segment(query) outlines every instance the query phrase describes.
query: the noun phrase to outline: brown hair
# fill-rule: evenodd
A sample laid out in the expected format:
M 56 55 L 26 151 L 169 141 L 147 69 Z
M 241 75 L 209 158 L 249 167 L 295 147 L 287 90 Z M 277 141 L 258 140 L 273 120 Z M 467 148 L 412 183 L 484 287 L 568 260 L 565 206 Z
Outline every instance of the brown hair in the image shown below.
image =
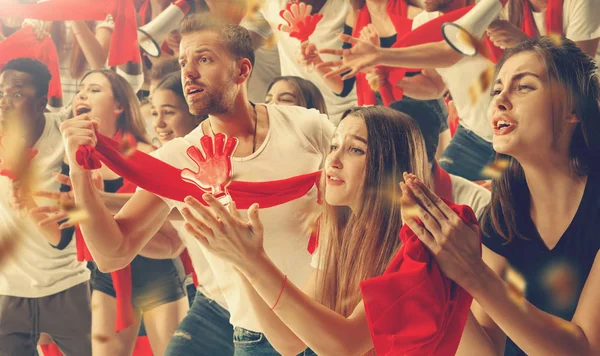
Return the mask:
M 122 77 L 112 70 L 108 69 L 99 69 L 87 72 L 82 78 L 82 82 L 89 74 L 98 73 L 102 74 L 110 83 L 114 98 L 122 107 L 123 111 L 117 121 L 117 129 L 132 134 L 138 142 L 149 144 L 149 140 L 146 134 L 144 123 L 140 110 L 140 106 L 139 101 L 130 84 Z
M 412 172 L 430 185 L 430 176 L 425 148 L 422 136 L 418 127 L 412 118 L 398 111 L 379 106 L 350 109 L 344 113 L 342 120 L 350 115 L 355 115 L 364 119 L 368 133 L 368 143 L 364 187 L 362 193 L 363 203 L 361 211 L 351 211 L 349 207 L 340 207 L 324 204 L 324 212 L 321 218 L 320 234 L 321 238 L 320 257 L 323 269 L 318 271 L 317 284 L 317 300 L 327 307 L 344 316 L 350 315 L 361 299 L 359 282 L 382 274 L 392 258 L 400 247 L 399 233 L 402 223 L 399 201 L 400 193 L 399 183 L 403 180 L 402 172 Z
M 180 32 L 182 36 L 201 31 L 213 31 L 219 34 L 224 45 L 231 57 L 237 60 L 244 58 L 248 59 L 254 67 L 255 57 L 252 40 L 247 30 L 239 25 L 223 23 L 208 14 L 196 14 L 185 17 L 180 26 Z
M 537 37 L 523 42 L 505 51 L 497 66 L 496 75 L 505 62 L 515 55 L 524 52 L 532 52 L 538 55 L 545 64 L 550 81 L 558 82 L 561 89 L 562 112 L 555 114 L 554 120 L 562 118 L 570 112 L 574 113 L 580 121 L 576 125 L 570 144 L 570 159 L 572 171 L 579 176 L 586 176 L 592 168 L 596 167 L 600 159 L 600 88 L 600 82 L 596 66 L 592 58 L 585 54 L 572 40 L 564 39 L 560 46 L 548 37 Z M 487 236 L 499 235 L 509 242 L 515 237 L 526 239 L 521 229 L 522 219 L 530 214 L 530 194 L 523 169 L 519 162 L 511 156 L 498 154 L 498 158 L 506 159 L 509 163 L 499 178 L 493 178 L 492 201 L 484 211 L 482 222 L 483 231 Z
M 315 109 L 324 114 L 328 115 L 326 104 L 321 92 L 313 83 L 300 77 L 294 76 L 281 76 L 275 78 L 267 87 L 265 95 L 270 91 L 274 84 L 280 81 L 285 81 L 291 84 L 299 95 L 299 106 L 301 106 L 310 109 Z

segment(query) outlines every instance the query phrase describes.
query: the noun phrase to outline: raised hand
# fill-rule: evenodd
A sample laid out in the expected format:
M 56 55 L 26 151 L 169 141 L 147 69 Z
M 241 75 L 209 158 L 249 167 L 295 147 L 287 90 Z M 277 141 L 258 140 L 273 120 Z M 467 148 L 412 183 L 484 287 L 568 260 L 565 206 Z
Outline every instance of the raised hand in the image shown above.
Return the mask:
M 193 171 L 187 168 L 182 170 L 181 176 L 184 181 L 194 184 L 205 191 L 209 191 L 215 196 L 227 195 L 225 188 L 231 179 L 232 171 L 231 157 L 237 147 L 238 142 L 237 138 L 233 137 L 227 138 L 223 133 L 217 133 L 214 138 L 214 146 L 212 137 L 207 135 L 203 136 L 200 141 L 204 154 L 195 146 L 188 147 L 187 153 L 197 166 L 197 171 Z
M 322 18 L 323 14 L 317 14 L 311 15 L 312 9 L 312 5 L 307 5 L 301 2 L 293 2 L 287 4 L 286 8 L 280 12 L 280 16 L 287 22 L 287 25 L 279 25 L 278 30 L 289 33 L 290 37 L 297 38 L 302 43 L 307 42 L 309 37 L 315 30 L 318 23 Z
M 405 173 L 404 177 L 405 183 L 399 183 L 402 191 L 401 207 L 403 211 L 403 220 L 432 253 L 441 269 L 446 276 L 456 282 L 468 291 L 473 278 L 473 271 L 484 264 L 481 255 L 481 237 L 479 227 L 475 225 L 468 225 L 440 198 L 413 175 Z M 419 225 L 415 219 L 419 218 L 423 225 Z
M 263 226 L 258 214 L 258 204 L 253 204 L 248 211 L 249 221 L 245 221 L 236 209 L 234 201 L 226 207 L 209 194 L 205 194 L 203 198 L 209 206 L 205 206 L 193 197 L 185 197 L 186 207 L 182 209 L 182 214 L 186 221 L 185 228 L 193 236 L 209 251 L 230 262 L 243 272 L 252 268 L 257 256 L 264 252 L 263 241 Z
M 502 49 L 510 48 L 523 41 L 529 37 L 517 27 L 509 22 L 504 20 L 496 20 L 487 28 L 487 33 L 492 43 L 496 46 Z
M 63 122 L 60 127 L 61 132 L 66 151 L 67 160 L 71 170 L 80 169 L 80 165 L 78 164 L 77 155 L 81 155 L 81 152 L 78 153 L 79 147 L 83 146 L 87 149 L 94 148 L 97 143 L 97 138 L 96 133 L 98 126 L 98 122 L 94 121 L 86 114 L 82 114 L 71 119 Z
M 349 49 L 321 49 L 319 52 L 323 54 L 329 54 L 341 56 L 341 60 L 328 61 L 318 64 L 316 68 L 329 67 L 339 67 L 331 71 L 323 77 L 326 78 L 337 76 L 348 71 L 342 78 L 344 80 L 351 78 L 359 72 L 366 72 L 377 64 L 379 52 L 378 47 L 367 41 L 361 40 L 345 34 L 339 34 L 338 37 L 344 42 L 352 43 L 353 47 Z

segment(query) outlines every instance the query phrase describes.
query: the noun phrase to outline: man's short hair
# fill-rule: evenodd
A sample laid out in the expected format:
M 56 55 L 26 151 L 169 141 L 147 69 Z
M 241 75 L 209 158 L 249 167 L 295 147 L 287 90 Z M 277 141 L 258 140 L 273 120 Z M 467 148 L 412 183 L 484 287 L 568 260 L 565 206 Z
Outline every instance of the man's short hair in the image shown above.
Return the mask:
M 166 59 L 160 60 L 154 63 L 153 63 L 150 75 L 150 79 L 159 81 L 163 79 L 168 75 L 172 73 L 180 71 L 180 66 L 177 58 L 172 59 Z
M 0 71 L 0 73 L 10 70 L 26 73 L 32 76 L 33 84 L 36 89 L 36 94 L 40 97 L 48 95 L 49 85 L 52 76 L 46 65 L 36 59 L 26 58 L 19 58 L 9 61 Z
M 223 23 L 208 14 L 195 14 L 184 18 L 180 25 L 180 32 L 182 36 L 188 34 L 200 31 L 213 31 L 219 34 L 229 54 L 236 60 L 246 58 L 250 61 L 254 68 L 255 58 L 252 40 L 248 31 L 244 28 L 238 25 Z

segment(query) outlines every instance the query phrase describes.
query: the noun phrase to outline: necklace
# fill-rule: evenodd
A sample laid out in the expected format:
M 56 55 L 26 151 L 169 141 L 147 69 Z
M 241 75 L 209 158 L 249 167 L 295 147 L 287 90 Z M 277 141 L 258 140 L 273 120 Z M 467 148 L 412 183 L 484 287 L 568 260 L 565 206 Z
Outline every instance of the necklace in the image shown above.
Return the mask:
M 253 109 L 254 119 L 254 127 L 253 140 L 252 153 L 255 153 L 256 146 L 256 142 L 257 126 L 258 116 L 256 108 L 256 104 L 255 104 L 251 102 L 250 103 Z M 209 125 L 209 127 L 214 138 L 215 134 L 210 119 L 208 119 Z

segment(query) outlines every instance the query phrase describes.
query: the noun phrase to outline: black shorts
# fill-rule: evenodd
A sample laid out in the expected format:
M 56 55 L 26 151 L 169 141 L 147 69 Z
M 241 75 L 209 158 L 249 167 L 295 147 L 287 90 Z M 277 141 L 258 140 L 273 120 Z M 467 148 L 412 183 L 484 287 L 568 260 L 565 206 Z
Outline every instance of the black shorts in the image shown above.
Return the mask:
M 176 301 L 186 296 L 186 289 L 184 283 L 185 277 L 181 263 L 179 259 L 152 259 L 137 255 L 131 263 L 132 287 L 132 305 L 137 312 L 146 312 L 161 305 Z M 93 290 L 99 291 L 116 298 L 116 294 L 110 273 L 102 273 L 96 268 L 92 268 L 91 282 Z

